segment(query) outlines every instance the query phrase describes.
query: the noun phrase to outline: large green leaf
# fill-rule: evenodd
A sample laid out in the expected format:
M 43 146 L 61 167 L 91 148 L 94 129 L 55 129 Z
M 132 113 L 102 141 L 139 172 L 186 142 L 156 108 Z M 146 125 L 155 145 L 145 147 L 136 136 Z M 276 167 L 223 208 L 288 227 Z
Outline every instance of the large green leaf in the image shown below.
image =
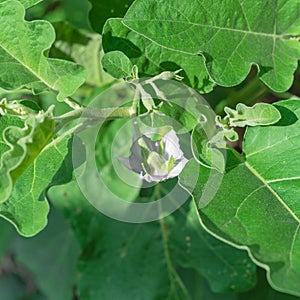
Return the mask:
M 207 278 L 215 291 L 234 291 L 250 289 L 255 283 L 255 268 L 245 253 L 218 241 L 209 235 L 202 229 L 193 209 L 189 212 L 183 209 L 174 215 L 160 221 L 146 224 L 132 224 L 124 223 L 107 218 L 91 208 L 77 186 L 76 181 L 63 186 L 56 186 L 50 189 L 49 197 L 56 207 L 60 209 L 70 221 L 79 240 L 83 251 L 78 267 L 81 274 L 79 281 L 79 293 L 80 299 L 155 299 L 192 299 L 189 289 L 189 284 L 184 282 L 185 278 L 180 270 L 190 270 L 199 272 Z M 181 228 L 185 224 L 187 228 Z
M 184 69 L 181 74 L 185 77 L 184 81 L 204 93 L 212 90 L 213 84 L 206 70 L 202 56 L 197 56 L 186 53 L 180 53 L 163 47 L 130 30 L 121 23 L 122 19 L 114 18 L 116 19 L 109 19 L 106 23 L 103 30 L 103 48 L 105 52 L 108 52 L 118 50 L 124 52 L 131 61 L 138 66 L 140 74 L 144 76 L 153 76 L 165 71 L 176 71 L 180 69 Z
M 33 162 L 19 177 L 15 183 L 10 196 L 7 201 L 0 205 L 0 215 L 14 225 L 19 233 L 24 236 L 33 236 L 43 229 L 47 223 L 47 215 L 49 211 L 49 205 L 45 198 L 44 191 L 51 183 L 54 177 L 64 160 L 68 152 L 68 142 L 70 138 L 69 132 L 66 133 L 55 139 L 44 148 Z
M 56 59 L 46 58 L 44 52 L 49 49 L 55 38 L 55 34 L 52 25 L 45 21 L 36 21 L 28 22 L 24 20 L 25 10 L 23 6 L 18 1 L 10 0 L 0 4 L 1 15 L 0 19 L 0 82 L 1 88 L 9 90 L 19 88 L 24 86 L 39 90 L 49 88 L 59 92 L 58 99 L 62 100 L 66 97 L 72 95 L 76 90 L 85 80 L 85 72 L 82 67 L 71 62 Z
M 245 0 L 205 1 L 181 0 L 170 1 L 166 0 L 137 0 L 129 9 L 123 21 L 126 26 L 164 48 L 176 51 L 180 56 L 188 54 L 197 55 L 201 53 L 205 58 L 207 68 L 211 76 L 219 85 L 230 86 L 240 83 L 248 74 L 252 65 L 258 65 L 260 79 L 272 89 L 279 92 L 287 90 L 293 82 L 293 74 L 297 67 L 297 61 L 300 55 L 300 43 L 296 37 L 300 34 L 300 20 L 299 16 L 300 4 L 298 0 L 285 0 L 271 1 L 259 0 L 255 1 Z
M 246 253 L 242 251 L 238 251 L 232 247 L 222 243 L 212 236 L 207 233 L 200 225 L 196 210 L 194 203 L 191 203 L 189 211 L 183 208 L 174 214 L 174 221 L 173 227 L 169 225 L 170 231 L 170 240 L 171 256 L 177 264 L 185 268 L 191 268 L 196 270 L 206 278 L 210 284 L 212 290 L 216 292 L 235 292 L 248 290 L 254 286 L 256 278 L 255 270 L 255 266 L 249 259 Z
M 300 100 L 289 100 L 280 102 L 275 105 L 282 115 L 281 121 L 272 126 L 248 128 L 244 141 L 244 157 L 231 151 L 227 154 L 227 169 L 221 185 L 214 198 L 205 206 L 200 207 L 199 214 L 202 222 L 211 233 L 228 242 L 249 251 L 254 262 L 268 270 L 268 275 L 271 285 L 276 289 L 300 296 L 300 214 L 299 198 L 300 186 L 300 165 L 298 160 L 300 153 L 299 143 L 300 139 Z M 191 161 L 180 176 L 182 185 L 186 187 L 192 193 L 197 204 L 203 203 L 201 192 L 210 174 L 210 170 Z M 189 178 L 200 169 L 200 173 L 196 189 L 189 188 Z

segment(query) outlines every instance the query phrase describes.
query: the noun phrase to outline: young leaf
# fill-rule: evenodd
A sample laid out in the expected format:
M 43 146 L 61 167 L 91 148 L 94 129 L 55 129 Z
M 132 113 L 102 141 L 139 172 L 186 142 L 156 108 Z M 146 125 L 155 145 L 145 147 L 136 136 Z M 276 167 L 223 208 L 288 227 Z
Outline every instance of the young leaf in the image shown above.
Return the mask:
M 49 49 L 55 38 L 55 34 L 52 25 L 45 21 L 36 21 L 28 22 L 24 20 L 25 10 L 21 3 L 15 0 L 10 0 L 0 4 L 1 15 L 0 20 L 0 74 L 1 88 L 8 90 L 26 87 L 36 90 L 42 90 L 49 88 L 59 92 L 58 96 L 58 100 L 62 100 L 66 97 L 72 95 L 76 90 L 85 80 L 85 72 L 82 67 L 71 62 L 56 59 L 46 58 L 44 52 Z
M 197 89 L 202 93 L 206 93 L 212 90 L 214 85 L 207 72 L 205 67 L 204 60 L 201 56 L 184 53 L 180 53 L 163 47 L 149 40 L 124 26 L 122 23 L 122 19 L 114 18 L 116 19 L 109 19 L 106 23 L 103 30 L 103 48 L 105 52 L 119 50 L 125 53 L 132 63 L 138 66 L 139 70 L 141 76 L 157 75 L 163 72 L 172 70 L 175 71 L 182 69 L 183 81 L 193 87 Z
M 129 76 L 132 71 L 133 66 L 130 60 L 129 59 L 123 52 L 119 51 L 111 51 L 113 52 L 106 53 L 103 57 L 101 62 L 102 62 L 103 69 L 112 76 L 117 79 L 125 78 Z
M 209 1 L 177 0 L 173 1 L 163 0 L 158 2 L 154 0 L 137 0 L 132 4 L 124 18 L 123 23 L 134 31 L 162 47 L 176 51 L 181 54 L 202 54 L 205 58 L 208 71 L 217 84 L 225 86 L 235 85 L 243 81 L 249 72 L 253 63 L 258 67 L 261 80 L 272 89 L 278 92 L 282 92 L 290 88 L 293 81 L 293 74 L 297 67 L 297 62 L 300 55 L 300 44 L 296 37 L 300 34 L 299 27 L 299 16 L 300 4 L 298 0 L 288 0 L 268 1 L 260 0 L 254 1 L 227 0 L 219 2 Z
M 221 173 L 223 173 L 225 169 L 225 151 L 226 145 L 225 140 L 222 134 L 218 134 L 218 131 L 215 132 L 215 137 L 220 136 L 220 140 L 216 140 L 216 144 L 212 142 L 213 136 L 207 136 L 206 132 L 201 124 L 199 124 L 193 129 L 192 134 L 192 147 L 194 158 L 200 163 L 204 164 L 205 166 L 214 168 Z
M 251 107 L 249 107 L 242 103 L 238 103 L 235 110 L 225 106 L 224 110 L 226 114 L 225 120 L 228 120 L 228 124 L 232 127 L 258 126 L 261 125 L 270 125 L 275 123 L 279 121 L 281 117 L 280 112 L 273 106 L 269 104 L 265 103 L 258 103 Z
M 300 153 L 299 143 L 300 133 L 300 100 L 287 100 L 275 104 L 276 108 L 280 111 L 282 118 L 277 124 L 270 126 L 248 128 L 244 140 L 244 149 L 245 158 L 229 150 L 227 156 L 227 169 L 219 189 L 214 198 L 199 210 L 201 221 L 206 227 L 210 233 L 231 244 L 249 251 L 254 262 L 267 269 L 269 282 L 275 289 L 300 296 L 300 264 L 299 256 L 300 248 L 300 208 L 298 199 L 300 183 L 300 167 L 298 160 Z M 201 190 L 205 186 L 210 170 L 190 160 L 190 162 L 180 176 L 181 184 L 187 188 L 192 193 L 197 204 L 201 201 Z M 195 191 L 189 188 L 189 177 L 200 169 L 199 178 Z

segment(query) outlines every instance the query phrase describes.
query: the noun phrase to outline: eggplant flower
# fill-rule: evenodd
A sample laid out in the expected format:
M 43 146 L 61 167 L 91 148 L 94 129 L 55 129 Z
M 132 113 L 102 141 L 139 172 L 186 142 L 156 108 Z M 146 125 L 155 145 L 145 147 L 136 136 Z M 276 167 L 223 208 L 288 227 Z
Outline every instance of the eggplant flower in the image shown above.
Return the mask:
M 144 135 L 134 142 L 130 150 L 132 154 L 127 158 L 119 158 L 125 167 L 139 174 L 142 179 L 148 182 L 159 182 L 167 180 L 167 179 L 177 177 L 181 172 L 188 161 L 184 156 L 179 144 L 179 140 L 174 130 L 170 130 L 162 139 L 154 141 Z

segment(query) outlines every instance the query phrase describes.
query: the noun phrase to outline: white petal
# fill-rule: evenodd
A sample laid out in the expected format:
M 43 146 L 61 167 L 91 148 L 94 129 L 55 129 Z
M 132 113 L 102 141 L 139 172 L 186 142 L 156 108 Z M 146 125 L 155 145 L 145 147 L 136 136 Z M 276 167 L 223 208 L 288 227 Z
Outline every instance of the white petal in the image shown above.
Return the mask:
M 173 156 L 176 160 L 181 158 L 183 155 L 183 153 L 180 148 L 179 141 L 179 140 L 174 130 L 171 130 L 162 138 L 165 147 L 165 151 L 168 153 L 169 157 Z

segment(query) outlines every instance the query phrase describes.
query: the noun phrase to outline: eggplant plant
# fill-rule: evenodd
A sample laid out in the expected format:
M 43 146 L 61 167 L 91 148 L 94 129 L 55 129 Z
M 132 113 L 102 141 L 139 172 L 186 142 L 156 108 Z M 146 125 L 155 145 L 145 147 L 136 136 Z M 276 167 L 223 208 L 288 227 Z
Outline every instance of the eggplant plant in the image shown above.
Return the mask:
M 0 299 L 98 300 L 155 299 L 203 300 L 298 299 L 300 295 L 300 140 L 300 0 L 265 1 L 261 0 L 135 0 L 106 2 L 101 0 L 0 0 L 0 214 L 1 218 L 0 229 Z

